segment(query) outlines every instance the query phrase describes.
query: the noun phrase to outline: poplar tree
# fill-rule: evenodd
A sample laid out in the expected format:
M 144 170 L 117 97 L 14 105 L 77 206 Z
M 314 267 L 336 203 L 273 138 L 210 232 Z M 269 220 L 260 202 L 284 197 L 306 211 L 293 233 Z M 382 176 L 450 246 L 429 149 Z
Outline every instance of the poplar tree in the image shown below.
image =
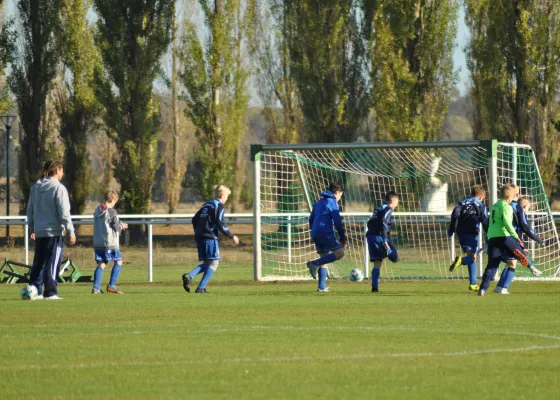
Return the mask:
M 198 187 L 205 197 L 213 197 L 213 187 L 220 183 L 230 186 L 235 195 L 237 188 L 234 184 L 236 180 L 236 162 L 238 146 L 246 133 L 246 127 L 242 119 L 248 107 L 248 96 L 246 90 L 247 73 L 243 63 L 242 41 L 246 37 L 245 18 L 245 8 L 240 0 L 198 0 L 203 13 L 207 36 L 203 39 L 192 21 L 185 21 L 185 29 L 179 51 L 180 67 L 179 76 L 185 89 L 181 97 L 186 102 L 185 114 L 196 127 L 196 135 L 199 145 L 198 155 L 202 168 L 197 175 Z
M 373 108 L 376 126 L 376 135 L 378 140 L 412 141 L 430 141 L 439 139 L 442 125 L 447 111 L 454 83 L 453 68 L 453 45 L 456 34 L 456 24 L 458 5 L 458 0 L 391 0 L 369 1 L 365 0 L 364 5 L 364 14 L 372 21 L 371 38 L 371 72 Z
M 98 16 L 96 42 L 102 57 L 103 70 L 96 70 L 96 97 L 103 107 L 103 118 L 109 135 L 116 144 L 118 154 L 114 166 L 115 176 L 121 186 L 119 206 L 124 213 L 149 213 L 151 209 L 151 193 L 156 167 L 156 145 L 160 125 L 159 106 L 154 96 L 153 84 L 160 71 L 160 59 L 169 46 L 173 14 L 173 0 L 93 0 Z
M 493 138 L 504 141 L 530 144 L 535 151 L 543 181 L 549 192 L 554 182 L 554 176 L 560 155 L 560 136 L 554 122 L 560 120 L 558 101 L 560 72 L 560 3 L 555 0 L 519 0 L 508 2 L 498 2 L 487 0 L 466 0 L 466 16 L 471 35 L 467 53 L 467 60 L 472 79 L 472 94 L 474 113 L 473 129 L 475 137 L 482 139 Z
M 94 91 L 94 68 L 100 64 L 100 57 L 94 42 L 93 27 L 88 26 L 87 15 L 91 2 L 82 0 L 62 0 L 62 26 L 59 37 L 63 65 L 60 82 L 54 92 L 54 103 L 60 120 L 59 135 L 65 146 L 64 153 L 64 160 L 65 170 L 64 179 L 67 184 L 72 212 L 76 214 L 82 214 L 91 191 L 92 185 L 91 161 L 87 149 L 88 135 L 92 134 L 98 126 L 97 118 L 100 110 Z
M 60 54 L 55 37 L 60 28 L 60 20 L 61 0 L 18 0 L 17 5 L 17 11 L 21 24 L 21 29 L 18 33 L 21 41 L 21 49 L 16 56 L 8 80 L 9 86 L 16 99 L 21 129 L 22 139 L 20 144 L 18 178 L 19 186 L 23 196 L 20 206 L 22 211 L 26 209 L 30 189 L 40 176 L 42 171 L 42 165 L 48 156 L 48 143 L 52 134 L 45 123 L 46 101 L 56 75 Z
M 364 41 L 364 32 L 358 18 L 358 2 L 354 0 L 285 0 L 284 20 L 287 25 L 284 34 L 289 52 L 291 74 L 295 82 L 304 120 L 305 140 L 311 142 L 350 142 L 356 139 L 358 129 L 363 122 L 368 112 L 370 87 L 367 76 L 368 56 L 367 45 Z

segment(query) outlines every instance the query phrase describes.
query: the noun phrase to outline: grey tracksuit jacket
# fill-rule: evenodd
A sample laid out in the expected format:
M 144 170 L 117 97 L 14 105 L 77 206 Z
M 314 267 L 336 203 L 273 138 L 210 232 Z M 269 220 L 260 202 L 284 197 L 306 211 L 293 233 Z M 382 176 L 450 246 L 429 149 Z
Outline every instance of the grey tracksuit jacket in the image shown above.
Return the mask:
M 94 224 L 93 245 L 96 250 L 110 250 L 119 248 L 119 235 L 122 230 L 122 225 L 118 218 L 117 211 L 113 208 L 108 208 L 103 205 L 99 205 L 94 212 Z
M 37 238 L 48 237 L 62 236 L 64 228 L 70 235 L 74 234 L 74 227 L 71 220 L 69 196 L 66 188 L 55 178 L 50 177 L 41 179 L 32 186 L 27 208 L 27 215 L 30 232 L 35 234 Z

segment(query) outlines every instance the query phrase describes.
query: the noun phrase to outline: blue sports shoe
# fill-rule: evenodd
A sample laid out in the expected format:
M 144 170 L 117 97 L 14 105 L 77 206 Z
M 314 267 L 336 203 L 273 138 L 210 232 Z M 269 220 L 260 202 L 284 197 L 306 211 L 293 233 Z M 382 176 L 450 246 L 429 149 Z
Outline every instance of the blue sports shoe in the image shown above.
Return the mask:
M 317 272 L 319 267 L 311 262 L 312 261 L 308 261 L 307 264 L 307 266 L 311 275 L 313 279 L 317 279 Z

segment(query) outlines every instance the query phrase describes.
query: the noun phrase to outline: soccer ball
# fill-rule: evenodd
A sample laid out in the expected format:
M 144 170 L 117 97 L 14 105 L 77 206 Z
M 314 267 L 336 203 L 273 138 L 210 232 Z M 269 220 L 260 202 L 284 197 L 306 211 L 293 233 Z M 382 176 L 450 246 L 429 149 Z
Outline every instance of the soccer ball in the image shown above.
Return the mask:
M 350 280 L 358 282 L 363 280 L 364 276 L 362 269 L 356 268 L 350 272 Z
M 37 288 L 32 285 L 23 286 L 20 292 L 21 298 L 24 300 L 32 300 L 36 298 L 38 294 Z

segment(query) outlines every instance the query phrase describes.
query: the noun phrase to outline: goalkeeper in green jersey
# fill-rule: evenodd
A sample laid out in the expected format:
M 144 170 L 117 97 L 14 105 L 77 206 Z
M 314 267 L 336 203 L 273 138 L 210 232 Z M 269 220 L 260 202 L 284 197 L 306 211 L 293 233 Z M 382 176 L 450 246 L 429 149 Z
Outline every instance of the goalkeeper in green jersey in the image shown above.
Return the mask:
M 483 275 L 478 296 L 484 296 L 489 287 L 491 278 L 495 275 L 498 269 L 500 262 L 504 261 L 509 268 L 515 269 L 516 259 L 527 260 L 523 250 L 523 243 L 519 238 L 513 226 L 513 210 L 510 204 L 515 196 L 516 186 L 507 184 L 500 189 L 500 200 L 494 204 L 491 210 L 489 221 L 488 238 L 488 263 Z M 538 275 L 541 272 L 532 266 L 530 268 L 534 275 Z

